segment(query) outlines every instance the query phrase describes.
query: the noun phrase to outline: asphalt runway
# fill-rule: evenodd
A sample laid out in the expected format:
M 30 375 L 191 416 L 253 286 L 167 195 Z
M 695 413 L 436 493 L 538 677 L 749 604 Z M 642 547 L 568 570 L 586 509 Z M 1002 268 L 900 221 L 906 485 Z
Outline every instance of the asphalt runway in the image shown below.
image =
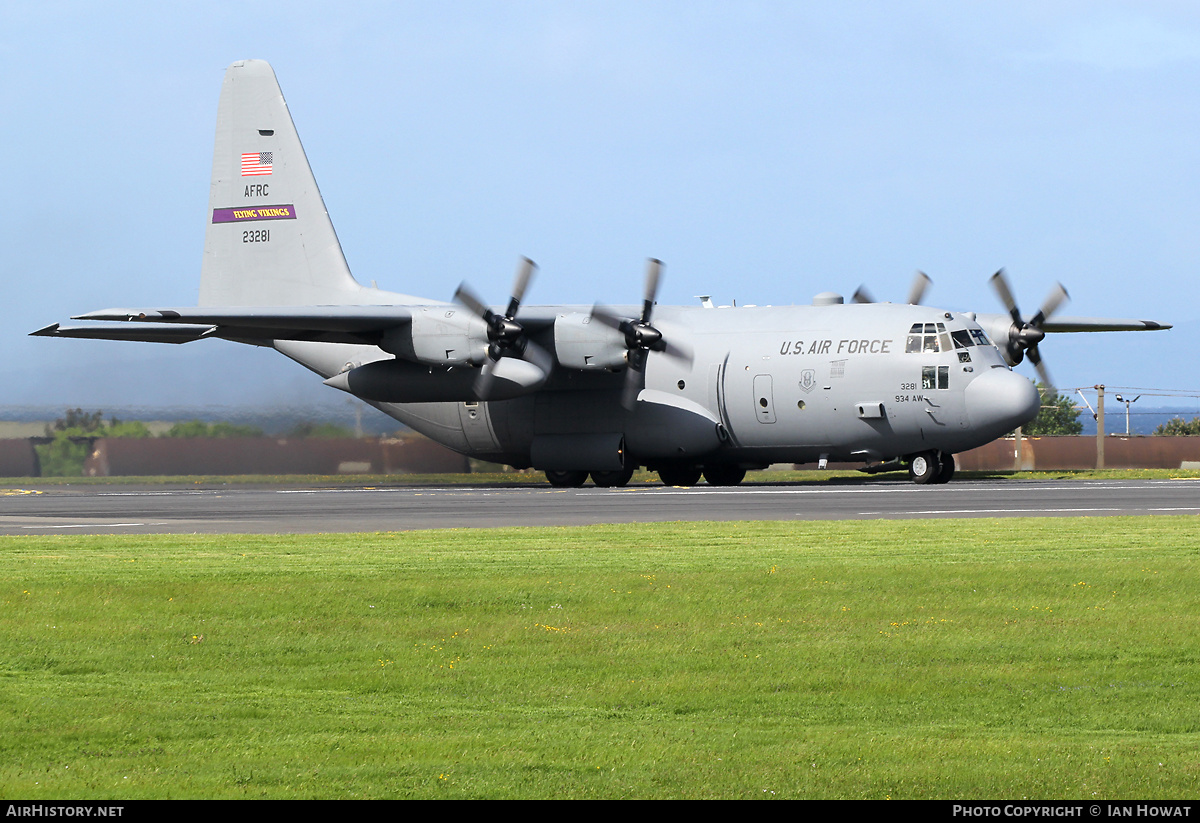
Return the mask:
M 560 526 L 626 522 L 940 518 L 1200 514 L 1200 479 L 1028 481 L 1002 480 L 966 480 L 925 488 L 904 480 L 855 479 L 815 483 L 676 488 L 652 484 L 613 488 L 554 489 L 543 485 L 424 487 L 396 485 L 372 487 L 286 487 L 240 486 L 200 487 L 53 486 L 0 489 L 0 534 L 319 533 L 506 526 Z

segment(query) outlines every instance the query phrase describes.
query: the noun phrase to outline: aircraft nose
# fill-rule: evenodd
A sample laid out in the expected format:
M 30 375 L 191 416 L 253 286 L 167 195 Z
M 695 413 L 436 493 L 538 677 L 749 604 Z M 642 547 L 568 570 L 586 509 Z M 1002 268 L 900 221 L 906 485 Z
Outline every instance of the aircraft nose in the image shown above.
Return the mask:
M 993 439 L 999 437 L 1032 420 L 1038 413 L 1041 402 L 1038 390 L 1031 381 L 1006 369 L 994 368 L 976 377 L 966 388 L 965 397 L 968 414 L 973 429 Z

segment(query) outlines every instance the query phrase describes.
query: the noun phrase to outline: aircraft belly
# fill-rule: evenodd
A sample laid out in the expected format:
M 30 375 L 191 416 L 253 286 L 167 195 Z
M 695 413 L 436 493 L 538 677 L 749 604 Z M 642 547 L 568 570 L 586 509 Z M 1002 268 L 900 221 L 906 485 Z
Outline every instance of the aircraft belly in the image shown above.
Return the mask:
M 461 411 L 462 403 L 447 402 L 401 404 L 393 403 L 371 403 L 383 412 L 429 438 L 459 453 L 477 456 L 471 440 L 464 430 Z

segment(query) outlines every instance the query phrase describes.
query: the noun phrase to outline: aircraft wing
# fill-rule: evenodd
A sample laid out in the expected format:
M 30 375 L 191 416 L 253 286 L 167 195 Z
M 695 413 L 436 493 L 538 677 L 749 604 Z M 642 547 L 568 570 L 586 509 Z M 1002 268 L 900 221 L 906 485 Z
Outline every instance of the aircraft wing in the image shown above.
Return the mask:
M 73 317 L 72 320 L 109 321 L 85 326 L 64 326 L 56 324 L 37 331 L 33 335 L 179 343 L 210 337 L 266 344 L 275 339 L 311 340 L 326 342 L 375 344 L 385 331 L 408 324 L 412 318 L 409 308 L 398 306 L 306 306 L 302 307 L 203 307 L 140 309 L 117 308 L 100 310 Z
M 1172 328 L 1172 325 L 1149 320 L 1076 317 L 1054 317 L 1043 321 L 1042 329 L 1047 332 L 1089 332 L 1112 331 L 1164 330 Z
M 1040 329 L 1048 333 L 1126 331 L 1161 330 L 1170 329 L 1173 325 L 1150 320 L 1110 318 L 1078 317 L 1055 316 L 1041 321 Z M 988 328 L 993 324 L 997 327 L 1012 324 L 1012 318 L 1006 314 L 989 314 L 979 313 L 976 317 L 978 322 Z

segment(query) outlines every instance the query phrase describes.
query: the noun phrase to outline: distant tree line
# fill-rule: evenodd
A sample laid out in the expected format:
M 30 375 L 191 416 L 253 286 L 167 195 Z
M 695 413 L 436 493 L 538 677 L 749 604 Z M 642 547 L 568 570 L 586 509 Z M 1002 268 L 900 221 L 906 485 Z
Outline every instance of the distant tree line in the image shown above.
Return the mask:
M 1066 435 L 1080 435 L 1083 427 L 1079 419 L 1082 410 L 1073 403 L 1069 396 L 1057 394 L 1039 382 L 1038 389 L 1042 397 L 1042 405 L 1037 416 L 1033 421 L 1022 428 L 1022 433 L 1027 436 Z M 1152 434 L 1156 436 L 1200 436 L 1200 416 L 1187 422 L 1180 416 L 1156 427 Z
M 1037 387 L 1042 399 L 1041 407 L 1036 418 L 1021 428 L 1023 436 L 1079 435 L 1084 427 L 1078 419 L 1082 411 L 1073 404 L 1069 396 L 1059 394 L 1038 382 Z
M 1200 435 L 1200 417 L 1195 418 L 1190 421 L 1186 421 L 1181 417 L 1175 417 L 1167 422 L 1156 427 L 1152 435 L 1161 436 L 1196 436 Z
M 175 438 L 223 438 L 246 437 L 261 437 L 265 434 L 263 430 L 256 426 L 223 422 L 209 424 L 199 420 L 193 420 L 174 424 L 163 436 Z

